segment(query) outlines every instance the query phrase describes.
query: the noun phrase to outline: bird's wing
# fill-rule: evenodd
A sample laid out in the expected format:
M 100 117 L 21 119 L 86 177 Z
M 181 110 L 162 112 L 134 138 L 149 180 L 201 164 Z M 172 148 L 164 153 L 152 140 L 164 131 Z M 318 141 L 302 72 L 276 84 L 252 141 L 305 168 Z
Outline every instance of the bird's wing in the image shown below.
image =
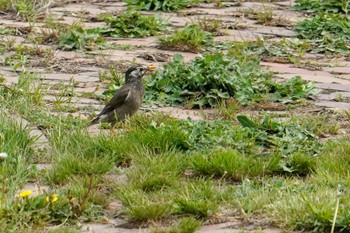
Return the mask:
M 123 86 L 113 97 L 106 105 L 99 115 L 97 116 L 99 116 L 103 115 L 112 111 L 123 104 L 124 103 L 129 99 L 131 92 L 129 87 L 125 86 Z

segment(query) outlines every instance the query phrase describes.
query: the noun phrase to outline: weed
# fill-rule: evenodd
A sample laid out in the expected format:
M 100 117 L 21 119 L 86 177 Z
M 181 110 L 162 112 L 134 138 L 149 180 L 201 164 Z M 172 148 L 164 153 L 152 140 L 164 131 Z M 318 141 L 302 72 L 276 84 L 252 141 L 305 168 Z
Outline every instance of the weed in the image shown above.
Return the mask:
M 4 90 L 1 100 L 4 106 L 8 107 L 8 108 L 18 112 L 18 113 L 27 117 L 32 116 L 32 110 L 40 108 L 43 104 L 43 100 L 46 90 L 43 85 L 39 80 L 41 78 L 37 75 L 32 73 L 28 72 L 22 72 L 19 77 L 18 84 L 11 89 Z
M 150 233 L 192 233 L 196 231 L 202 225 L 201 221 L 198 220 L 193 217 L 186 217 L 182 218 L 173 223 L 171 226 L 163 228 L 155 228 L 150 231 Z
M 186 64 L 180 54 L 175 55 L 172 61 L 165 65 L 163 69 L 156 72 L 147 84 L 147 92 L 146 99 L 151 99 L 160 103 L 170 105 L 183 104 L 187 102 L 192 102 L 194 107 L 198 107 L 215 106 L 223 100 L 233 98 L 240 104 L 246 105 L 266 99 L 276 101 L 293 102 L 315 95 L 315 89 L 313 84 L 303 81 L 299 76 L 282 83 L 278 83 L 271 79 L 272 73 L 261 69 L 259 66 L 259 60 L 251 57 L 242 57 L 242 59 L 220 53 L 215 53 L 197 57 Z
M 315 53 L 336 52 L 340 53 L 349 51 L 350 47 L 348 46 L 350 39 L 350 20 L 344 15 L 332 13 L 320 13 L 315 16 L 311 19 L 306 19 L 298 24 L 294 30 L 298 33 L 298 38 L 305 39 L 311 44 L 311 51 Z
M 258 23 L 263 24 L 265 24 L 273 20 L 273 13 L 272 9 L 267 7 L 263 7 L 262 9 L 257 10 L 257 19 Z
M 6 65 L 10 65 L 15 70 L 20 69 L 18 68 L 25 69 L 25 65 L 32 64 L 30 65 L 35 66 L 36 62 L 42 63 L 47 65 L 53 57 L 53 53 L 51 49 L 43 49 L 37 46 L 18 45 L 14 48 L 11 49 L 15 51 L 16 52 L 5 58 L 5 63 Z
M 275 170 L 279 169 L 279 163 L 281 158 L 278 156 L 273 156 L 267 159 L 262 157 L 243 155 L 239 154 L 237 151 L 231 150 L 219 150 L 213 152 L 206 155 L 197 155 L 192 157 L 192 163 L 191 168 L 196 175 L 203 175 L 211 177 L 228 178 L 234 181 L 240 181 L 244 179 L 244 178 L 268 175 L 273 173 L 275 168 Z
M 219 19 L 206 17 L 200 18 L 198 17 L 194 24 L 198 25 L 199 28 L 203 30 L 211 33 L 215 36 L 217 36 L 225 34 L 225 33 L 222 32 L 223 25 L 223 21 Z
M 28 0 L 2 0 L 0 3 L 0 10 L 2 10 L 8 12 L 8 11 L 17 13 L 19 16 L 24 17 L 29 21 L 33 21 L 37 16 L 46 12 L 48 8 L 54 3 L 50 0 L 38 0 L 34 1 Z
M 190 214 L 196 217 L 201 218 L 209 218 L 216 214 L 218 207 L 220 191 L 217 187 L 215 187 L 211 181 L 203 180 L 202 179 L 197 181 L 187 182 L 183 184 L 181 189 L 176 197 L 174 201 L 175 205 L 175 209 L 176 213 L 181 214 Z
M 58 47 L 63 50 L 91 50 L 97 47 L 97 48 L 101 48 L 105 42 L 105 40 L 97 33 L 96 33 L 94 29 L 90 29 L 86 30 L 82 28 L 79 24 L 73 24 L 66 32 L 60 35 Z
M 187 7 L 192 4 L 201 2 L 204 0 L 174 0 L 170 1 L 162 0 L 125 0 L 125 2 L 129 5 L 131 5 L 139 9 L 150 10 L 172 11 L 174 11 Z
M 137 45 L 125 44 L 110 44 L 109 47 L 117 50 L 129 51 L 133 51 L 139 49 L 141 49 L 145 46 L 141 45 Z
M 218 104 L 216 109 L 219 117 L 220 117 L 225 120 L 232 120 L 236 119 L 236 115 L 238 112 L 240 108 L 240 106 L 238 102 L 233 99 L 228 99 L 223 101 L 222 101 Z
M 123 84 L 124 77 L 122 77 L 122 74 L 115 69 L 117 68 L 112 68 L 112 67 L 106 70 L 102 71 L 99 72 L 99 81 L 101 82 L 108 83 L 112 81 L 115 85 L 120 86 Z
M 14 28 L 0 28 L 0 35 L 14 35 L 16 31 Z
M 204 31 L 195 25 L 188 25 L 183 28 L 175 31 L 172 35 L 158 37 L 159 44 L 160 48 L 165 49 L 177 50 L 182 51 L 199 52 L 204 50 L 208 46 L 212 43 L 213 39 L 210 33 Z
M 165 218 L 171 215 L 173 211 L 173 207 L 170 199 L 165 195 L 161 195 L 161 196 L 157 193 L 151 195 L 147 195 L 147 194 L 139 190 L 134 190 L 122 189 L 117 191 L 117 196 L 122 202 L 125 207 L 125 212 L 132 220 L 139 221 L 143 221 L 143 222 L 151 220 L 157 220 Z
M 108 36 L 119 37 L 132 38 L 136 38 L 152 36 L 158 35 L 162 32 L 166 30 L 168 23 L 159 16 L 160 15 L 156 16 L 142 15 L 139 11 L 130 10 L 125 12 L 118 16 L 105 16 L 101 19 L 107 23 L 107 27 L 96 30 L 102 34 Z
M 266 115 L 261 119 L 261 123 L 254 122 L 245 116 L 238 116 L 237 118 L 239 122 L 243 127 L 252 129 L 256 134 L 257 138 L 256 139 L 259 144 L 269 147 L 271 146 L 276 148 L 278 151 L 282 152 L 284 156 L 292 154 L 296 152 L 301 152 L 306 153 L 310 155 L 314 155 L 318 154 L 321 150 L 321 146 L 316 137 L 313 133 L 306 128 L 297 120 L 295 118 L 291 118 L 290 122 L 286 123 L 282 123 L 274 120 L 268 115 Z M 309 143 L 303 145 L 303 142 L 308 141 Z
M 147 155 L 143 154 L 138 157 L 133 156 L 133 158 L 136 163 L 132 168 L 127 174 L 130 180 L 133 187 L 140 189 L 146 192 L 162 190 L 163 188 L 174 186 L 179 178 L 184 169 L 182 165 L 178 154 L 165 153 L 156 157 L 154 154 Z
M 0 151 L 7 154 L 6 159 L 0 161 L 0 174 L 2 182 L 0 186 L 2 191 L 0 197 L 0 208 L 8 205 L 10 201 L 17 191 L 18 188 L 32 175 L 33 171 L 31 171 L 30 163 L 34 153 L 33 146 L 36 139 L 28 135 L 29 133 L 22 124 L 10 117 L 4 115 L 7 113 L 3 110 L 0 116 Z
M 296 4 L 293 7 L 294 10 L 305 10 L 308 12 L 316 13 L 320 11 L 323 11 L 333 13 L 343 13 L 347 14 L 350 9 L 350 5 L 348 1 L 346 0 L 296 0 Z
M 268 61 L 276 61 L 284 63 L 290 61 L 294 63 L 298 63 L 309 47 L 309 43 L 303 40 L 300 40 L 296 38 L 291 39 L 283 39 L 278 42 L 268 42 L 262 39 L 259 39 L 253 43 L 251 42 L 239 42 L 231 43 L 229 49 L 230 54 L 241 57 L 252 56 L 259 55 L 263 60 Z

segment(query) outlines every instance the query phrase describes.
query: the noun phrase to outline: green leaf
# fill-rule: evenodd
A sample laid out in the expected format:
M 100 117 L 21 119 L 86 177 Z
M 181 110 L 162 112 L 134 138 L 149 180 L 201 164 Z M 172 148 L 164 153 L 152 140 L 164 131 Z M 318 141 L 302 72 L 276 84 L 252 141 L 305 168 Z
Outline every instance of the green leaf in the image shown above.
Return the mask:
M 254 122 L 247 117 L 248 116 L 242 115 L 238 115 L 237 118 L 238 122 L 244 127 L 253 128 L 258 128 L 255 122 Z

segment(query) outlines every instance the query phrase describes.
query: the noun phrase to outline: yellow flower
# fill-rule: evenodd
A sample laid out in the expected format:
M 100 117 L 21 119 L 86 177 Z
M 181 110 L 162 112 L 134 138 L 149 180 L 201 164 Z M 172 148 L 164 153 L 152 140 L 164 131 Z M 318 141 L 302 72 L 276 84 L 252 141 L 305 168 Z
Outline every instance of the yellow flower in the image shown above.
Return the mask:
M 58 199 L 58 198 L 57 194 L 53 194 L 52 197 L 52 202 L 56 202 Z
M 44 199 L 48 202 L 51 201 L 51 203 L 53 203 L 57 201 L 58 199 L 57 193 L 56 195 L 55 193 L 50 196 L 52 197 L 48 196 Z
M 21 197 L 25 197 L 24 198 L 29 196 L 33 193 L 32 192 L 31 190 L 26 190 L 22 192 L 18 195 Z

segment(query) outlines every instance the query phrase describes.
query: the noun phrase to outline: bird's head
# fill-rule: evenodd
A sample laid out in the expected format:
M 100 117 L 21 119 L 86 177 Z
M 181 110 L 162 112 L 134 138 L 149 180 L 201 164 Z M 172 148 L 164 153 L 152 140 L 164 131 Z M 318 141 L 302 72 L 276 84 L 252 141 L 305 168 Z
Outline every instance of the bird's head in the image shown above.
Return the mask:
M 147 71 L 152 71 L 157 67 L 153 66 L 137 65 L 133 65 L 126 71 L 125 76 L 125 83 L 129 83 L 140 79 L 145 75 Z

